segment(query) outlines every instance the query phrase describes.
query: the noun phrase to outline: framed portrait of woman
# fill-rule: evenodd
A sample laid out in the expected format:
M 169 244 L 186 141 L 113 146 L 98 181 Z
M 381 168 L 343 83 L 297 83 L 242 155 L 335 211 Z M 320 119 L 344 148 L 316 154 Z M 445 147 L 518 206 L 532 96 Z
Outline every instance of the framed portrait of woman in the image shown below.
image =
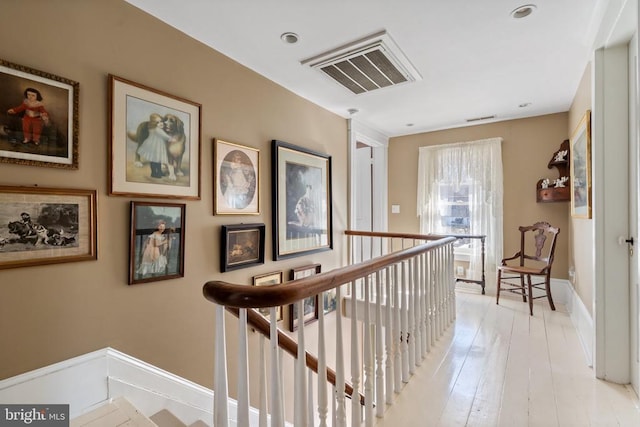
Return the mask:
M 137 202 L 131 201 L 131 227 L 129 284 L 135 284 L 184 277 L 185 208 L 185 204 Z
M 259 201 L 260 155 L 258 149 L 220 140 L 214 138 L 214 214 L 219 215 L 256 215 L 260 213 Z

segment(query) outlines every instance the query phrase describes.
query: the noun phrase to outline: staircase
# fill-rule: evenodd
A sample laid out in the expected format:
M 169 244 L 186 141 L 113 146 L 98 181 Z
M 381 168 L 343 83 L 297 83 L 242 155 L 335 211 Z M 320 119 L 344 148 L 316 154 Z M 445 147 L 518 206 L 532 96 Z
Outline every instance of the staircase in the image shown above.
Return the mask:
M 70 427 L 116 427 L 120 426 L 135 427 L 209 427 L 204 421 L 199 420 L 189 425 L 185 424 L 168 410 L 164 409 L 148 417 L 143 414 L 132 405 L 128 400 L 123 397 L 119 397 L 97 408 L 90 412 L 71 420 Z

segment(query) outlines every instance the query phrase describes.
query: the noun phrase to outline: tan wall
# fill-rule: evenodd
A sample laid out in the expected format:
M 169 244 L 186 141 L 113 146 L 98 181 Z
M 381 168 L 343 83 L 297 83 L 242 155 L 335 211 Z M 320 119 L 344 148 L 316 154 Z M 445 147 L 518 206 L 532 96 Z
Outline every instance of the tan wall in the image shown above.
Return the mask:
M 109 346 L 211 388 L 213 379 L 213 306 L 201 296 L 204 282 L 217 279 L 250 285 L 252 275 L 285 269 L 320 262 L 324 272 L 339 266 L 345 258 L 342 235 L 347 223 L 347 188 L 337 184 L 347 182 L 347 121 L 316 106 L 121 1 L 103 0 L 29 1 L 3 1 L 1 30 L 2 59 L 80 82 L 80 167 L 75 171 L 10 164 L 0 164 L 0 184 L 5 185 L 98 189 L 98 260 L 5 270 L 0 270 L 0 379 Z M 127 285 L 130 198 L 107 196 L 107 78 L 108 72 L 202 104 L 202 201 L 186 201 L 186 255 L 185 278 L 131 286 Z M 272 263 L 271 238 L 270 141 L 277 138 L 333 156 L 333 206 L 335 249 L 328 252 Z M 212 141 L 215 137 L 261 149 L 261 216 L 213 216 Z M 220 225 L 263 221 L 267 229 L 265 265 L 221 274 L 219 268 Z M 26 21 L 37 24 L 37 32 L 28 33 Z
M 592 219 L 574 218 L 570 218 L 570 245 L 571 249 L 569 265 L 573 267 L 575 274 L 573 281 L 573 286 L 590 314 L 593 315 L 594 264 L 593 251 L 595 240 Z M 589 63 L 585 70 L 569 112 L 568 133 L 572 134 L 587 110 L 591 109 L 591 63 Z
M 400 214 L 392 214 L 389 207 L 389 229 L 393 231 L 419 232 L 419 220 L 416 212 L 418 153 L 419 147 L 469 141 L 495 137 L 503 137 L 502 149 L 504 184 L 504 253 L 511 255 L 519 249 L 519 239 L 518 226 L 544 220 L 561 229 L 556 250 L 556 257 L 552 273 L 553 278 L 568 279 L 568 228 L 569 202 L 536 203 L 536 184 L 539 179 L 547 177 L 553 179 L 558 178 L 557 169 L 547 169 L 547 164 L 567 136 L 567 112 L 536 117 L 392 138 L 389 145 L 389 171 L 402 171 L 402 173 L 389 173 L 389 205 L 400 204 Z

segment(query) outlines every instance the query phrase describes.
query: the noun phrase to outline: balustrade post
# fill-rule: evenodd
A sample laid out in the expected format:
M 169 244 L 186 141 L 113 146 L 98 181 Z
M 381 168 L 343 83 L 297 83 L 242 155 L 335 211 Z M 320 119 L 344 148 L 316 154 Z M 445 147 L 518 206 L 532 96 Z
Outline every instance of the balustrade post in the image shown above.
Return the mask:
M 224 316 L 224 307 L 219 305 L 215 305 L 216 323 L 215 346 L 214 385 L 214 427 L 229 427 L 228 412 L 228 392 L 227 373 L 225 325 Z
M 382 292 L 383 288 L 382 283 L 382 273 L 380 270 L 376 272 L 376 299 L 375 297 L 376 309 L 375 336 L 376 346 L 376 417 L 382 417 L 384 413 L 385 401 L 384 397 L 385 385 L 384 381 L 383 352 L 383 337 L 382 314 L 382 300 L 383 296 Z

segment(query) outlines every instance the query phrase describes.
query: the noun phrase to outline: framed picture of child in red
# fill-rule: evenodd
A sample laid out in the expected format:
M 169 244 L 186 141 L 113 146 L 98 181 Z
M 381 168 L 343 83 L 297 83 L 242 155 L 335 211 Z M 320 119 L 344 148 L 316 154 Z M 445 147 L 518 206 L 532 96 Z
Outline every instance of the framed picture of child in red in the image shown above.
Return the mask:
M 201 108 L 200 104 L 109 74 L 109 152 L 109 195 L 115 195 L 197 200 L 201 198 L 200 192 Z
M 68 79 L 0 59 L 0 110 L 4 113 L 0 117 L 0 162 L 27 165 L 74 169 L 78 169 L 78 115 L 79 83 Z
M 184 277 L 185 218 L 185 204 L 137 202 L 131 201 L 131 227 L 129 285 Z

